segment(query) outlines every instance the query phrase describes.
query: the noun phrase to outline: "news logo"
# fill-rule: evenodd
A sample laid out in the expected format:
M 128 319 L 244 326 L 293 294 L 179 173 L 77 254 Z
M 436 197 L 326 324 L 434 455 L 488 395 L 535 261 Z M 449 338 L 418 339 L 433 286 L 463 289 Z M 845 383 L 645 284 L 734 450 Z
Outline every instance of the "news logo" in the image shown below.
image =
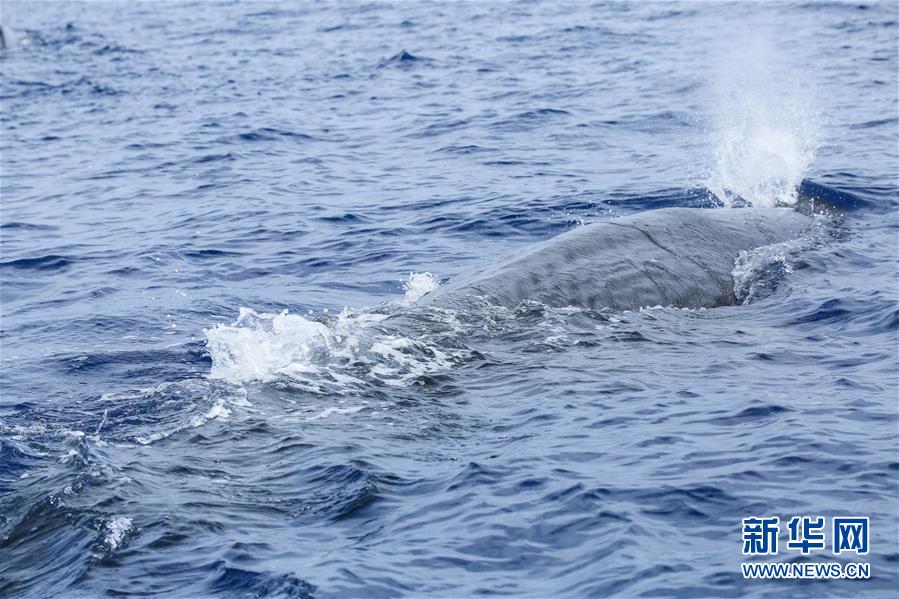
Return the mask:
M 778 551 L 779 517 L 762 518 L 756 517 L 743 518 L 743 555 L 776 555 Z
M 790 549 L 799 549 L 803 555 L 807 555 L 813 550 L 820 550 L 825 548 L 824 532 L 825 522 L 825 517 L 819 517 L 814 519 L 810 517 L 797 517 L 791 519 L 788 526 L 789 532 L 789 540 L 786 546 Z
M 741 567 L 744 578 L 805 579 L 839 578 L 846 579 L 870 579 L 870 564 L 866 562 L 853 563 L 819 562 L 803 562 L 775 563 L 743 562 Z M 827 549 L 826 530 L 826 516 L 794 516 L 788 520 L 784 531 L 787 536 L 784 553 L 796 553 L 805 556 Z M 779 541 L 781 530 L 781 521 L 779 517 L 750 516 L 742 519 L 742 554 L 748 556 L 774 556 L 780 553 Z M 868 517 L 833 517 L 831 522 L 830 546 L 832 555 L 854 554 L 858 556 L 868 555 L 870 548 L 870 522 Z
M 847 518 L 849 517 L 835 517 L 833 520 L 833 553 L 838 555 L 844 552 L 853 552 L 859 555 L 866 555 L 869 551 L 869 518 L 865 517 Z

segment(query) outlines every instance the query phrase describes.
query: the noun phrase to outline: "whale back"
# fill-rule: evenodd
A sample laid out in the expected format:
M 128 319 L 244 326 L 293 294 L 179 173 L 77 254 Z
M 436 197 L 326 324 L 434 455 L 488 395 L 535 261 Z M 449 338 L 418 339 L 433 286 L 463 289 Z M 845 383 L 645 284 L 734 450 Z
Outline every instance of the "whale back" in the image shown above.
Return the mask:
M 731 305 L 736 302 L 732 272 L 735 260 L 741 251 L 796 238 L 811 219 L 789 208 L 755 209 L 712 209 L 666 208 L 626 216 L 577 228 L 507 257 L 473 275 L 455 280 L 425 296 L 419 303 L 454 307 L 481 301 L 513 308 L 523 300 L 531 300 L 555 307 L 574 306 L 593 309 L 624 310 L 656 305 L 695 308 Z

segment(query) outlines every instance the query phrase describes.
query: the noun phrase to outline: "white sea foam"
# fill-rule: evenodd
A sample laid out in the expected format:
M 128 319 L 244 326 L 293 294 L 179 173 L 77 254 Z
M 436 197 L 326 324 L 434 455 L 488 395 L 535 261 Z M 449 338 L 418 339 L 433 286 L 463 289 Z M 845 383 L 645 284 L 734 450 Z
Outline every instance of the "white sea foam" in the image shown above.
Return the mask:
M 231 411 L 225 404 L 224 400 L 221 398 L 217 398 L 207 412 L 202 415 L 196 415 L 192 417 L 190 423 L 192 427 L 197 427 L 201 426 L 210 420 L 221 418 L 227 418 L 231 415 Z
M 90 440 L 100 445 L 125 441 L 148 445 L 188 428 L 201 426 L 212 419 L 226 419 L 237 409 L 247 408 L 252 405 L 246 398 L 246 391 L 204 379 L 187 379 L 182 381 L 162 383 L 156 386 L 132 390 L 111 392 L 101 395 L 100 404 L 105 407 L 101 423 L 94 434 L 87 436 Z M 131 406 L 142 406 L 144 424 L 138 429 L 130 429 L 125 437 L 121 437 L 121 431 L 104 424 L 108 421 L 115 422 L 116 414 L 129 410 Z
M 400 303 L 405 305 L 409 305 L 417 301 L 425 295 L 433 291 L 439 287 L 439 281 L 429 272 L 423 273 L 410 273 L 407 280 L 404 282 L 403 287 L 405 294 Z
M 132 527 L 132 519 L 126 517 L 118 516 L 112 518 L 105 523 L 106 535 L 104 541 L 107 546 L 110 550 L 115 550 L 121 545 L 125 537 Z
M 312 356 L 318 349 L 336 340 L 324 324 L 285 312 L 275 315 L 256 312 L 247 308 L 241 308 L 236 322 L 231 325 L 217 325 L 206 331 L 207 342 L 213 361 L 210 376 L 233 382 L 240 382 L 246 380 L 267 380 L 279 372 L 291 368 L 299 372 L 313 372 L 317 370 L 312 363 Z
M 738 197 L 757 207 L 769 207 L 779 204 L 793 204 L 796 200 L 796 189 L 806 175 L 821 141 L 821 119 L 813 84 L 801 68 L 789 65 L 781 58 L 790 54 L 778 48 L 773 40 L 777 36 L 749 25 L 728 38 L 728 46 L 714 52 L 720 61 L 711 70 L 715 80 L 707 91 L 711 102 L 710 142 L 715 154 L 704 185 L 729 207 Z
M 284 311 L 278 314 L 260 313 L 248 308 L 241 308 L 237 320 L 229 325 L 218 324 L 205 331 L 209 351 L 212 358 L 211 378 L 238 384 L 254 381 L 267 382 L 282 380 L 314 393 L 348 393 L 372 380 L 385 384 L 399 386 L 410 384 L 422 375 L 449 368 L 461 350 L 445 348 L 426 336 L 408 337 L 380 325 L 397 307 L 406 307 L 438 286 L 437 281 L 430 273 L 412 273 L 404 286 L 405 296 L 377 311 L 344 309 L 336 315 L 322 314 L 314 318 Z
M 360 405 L 356 406 L 352 406 L 344 407 L 332 406 L 325 409 L 319 413 L 304 419 L 307 421 L 313 421 L 327 418 L 332 415 L 345 415 L 354 414 L 365 409 L 366 405 Z

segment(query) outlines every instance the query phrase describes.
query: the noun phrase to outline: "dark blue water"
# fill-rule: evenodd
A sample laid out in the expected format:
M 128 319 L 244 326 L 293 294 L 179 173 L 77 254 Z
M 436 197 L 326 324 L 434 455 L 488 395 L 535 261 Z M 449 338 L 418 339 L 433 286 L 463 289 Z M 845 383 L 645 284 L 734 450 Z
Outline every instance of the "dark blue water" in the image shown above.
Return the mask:
M 0 18 L 14 47 L 0 53 L 2 384 L 0 402 L 0 596 L 116 595 L 329 597 L 514 595 L 519 596 L 895 596 L 899 582 L 897 537 L 897 217 L 897 4 L 586 3 L 342 4 L 1 2 Z M 670 206 L 791 202 L 802 184 L 847 209 L 843 221 L 789 251 L 755 253 L 735 278 L 746 304 L 705 310 L 654 307 L 621 313 L 549 308 L 526 302 L 514 310 L 430 311 L 414 307 L 414 299 L 446 279 L 584 223 Z M 751 515 L 870 516 L 872 580 L 805 583 L 742 579 L 740 520 Z M 852 562 L 825 552 L 817 561 Z

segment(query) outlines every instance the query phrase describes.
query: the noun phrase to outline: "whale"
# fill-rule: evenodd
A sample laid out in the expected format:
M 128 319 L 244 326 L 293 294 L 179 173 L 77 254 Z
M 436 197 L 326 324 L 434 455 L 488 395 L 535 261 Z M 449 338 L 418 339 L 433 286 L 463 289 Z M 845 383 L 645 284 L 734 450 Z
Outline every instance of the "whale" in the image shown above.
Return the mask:
M 550 307 L 568 307 L 620 311 L 659 306 L 685 308 L 711 308 L 737 304 L 733 275 L 736 258 L 744 251 L 797 238 L 813 222 L 810 214 L 791 208 L 673 208 L 651 210 L 582 226 L 500 259 L 471 274 L 453 279 L 417 300 L 419 306 L 457 309 L 487 304 L 513 308 L 525 301 L 538 302 Z

